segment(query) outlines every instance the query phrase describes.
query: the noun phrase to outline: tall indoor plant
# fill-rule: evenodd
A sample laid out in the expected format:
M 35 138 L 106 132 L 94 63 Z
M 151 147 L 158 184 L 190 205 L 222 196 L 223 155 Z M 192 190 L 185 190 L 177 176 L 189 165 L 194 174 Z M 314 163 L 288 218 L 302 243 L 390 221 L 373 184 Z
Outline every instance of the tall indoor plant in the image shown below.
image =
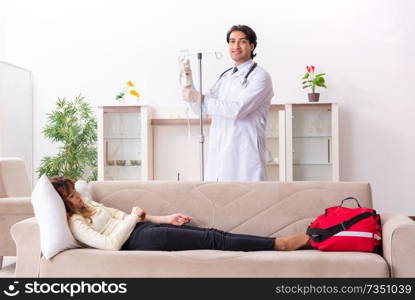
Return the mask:
M 327 88 L 325 84 L 325 80 L 323 76 L 327 74 L 324 73 L 314 74 L 315 68 L 312 64 L 311 66 L 306 66 L 307 72 L 305 74 L 302 79 L 303 89 L 307 88 L 311 88 L 312 93 L 308 93 L 308 97 L 310 102 L 315 102 L 319 101 L 319 96 L 320 94 L 315 92 L 316 86 Z
M 97 123 L 90 106 L 81 95 L 75 97 L 72 101 L 58 98 L 55 109 L 48 116 L 47 123 L 42 132 L 47 139 L 60 144 L 58 147 L 59 151 L 55 156 L 47 156 L 42 159 L 41 164 L 37 170 L 38 175 L 46 174 L 49 176 L 63 175 L 71 178 L 75 180 L 83 179 L 89 181 L 97 179 L 97 153 L 96 149 L 97 133 Z

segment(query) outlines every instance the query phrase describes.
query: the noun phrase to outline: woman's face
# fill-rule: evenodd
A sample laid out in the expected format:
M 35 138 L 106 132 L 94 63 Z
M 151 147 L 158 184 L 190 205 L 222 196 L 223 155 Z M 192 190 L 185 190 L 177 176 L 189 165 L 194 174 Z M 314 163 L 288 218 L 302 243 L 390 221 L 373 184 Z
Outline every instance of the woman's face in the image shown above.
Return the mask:
M 66 200 L 70 202 L 75 208 L 80 209 L 83 207 L 84 207 L 84 203 L 81 197 L 81 194 L 74 189 L 73 189 L 69 195 L 68 196 Z

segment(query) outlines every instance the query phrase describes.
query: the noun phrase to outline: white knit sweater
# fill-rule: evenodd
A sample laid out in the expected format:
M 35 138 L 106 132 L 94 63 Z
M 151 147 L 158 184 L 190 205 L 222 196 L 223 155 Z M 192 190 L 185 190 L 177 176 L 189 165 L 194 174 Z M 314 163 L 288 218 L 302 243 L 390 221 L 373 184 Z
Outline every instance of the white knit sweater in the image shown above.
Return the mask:
M 107 250 L 119 250 L 125 242 L 128 239 L 138 220 L 137 215 L 130 214 L 128 215 L 121 211 L 113 208 L 105 207 L 103 204 L 95 202 L 91 200 L 84 199 L 85 204 L 89 207 L 95 210 L 95 214 L 91 216 L 92 222 L 90 222 L 79 214 L 72 215 L 69 220 L 69 226 L 76 240 L 88 246 L 95 248 Z

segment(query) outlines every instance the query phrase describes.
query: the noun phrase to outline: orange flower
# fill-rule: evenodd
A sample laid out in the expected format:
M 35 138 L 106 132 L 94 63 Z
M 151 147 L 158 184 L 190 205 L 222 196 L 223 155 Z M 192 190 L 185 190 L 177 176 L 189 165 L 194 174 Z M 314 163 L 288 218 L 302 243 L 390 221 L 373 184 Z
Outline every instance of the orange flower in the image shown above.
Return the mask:
M 133 87 L 134 87 L 134 86 L 133 82 L 129 81 L 127 83 L 128 86 Z

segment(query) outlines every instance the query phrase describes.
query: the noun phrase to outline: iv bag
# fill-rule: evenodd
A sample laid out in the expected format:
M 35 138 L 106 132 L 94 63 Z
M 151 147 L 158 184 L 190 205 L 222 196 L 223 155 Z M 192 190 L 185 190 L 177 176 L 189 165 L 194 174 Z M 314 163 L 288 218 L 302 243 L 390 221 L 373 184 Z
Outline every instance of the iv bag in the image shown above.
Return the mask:
M 179 59 L 178 57 L 179 63 L 183 63 L 185 60 L 189 60 L 189 58 L 190 54 L 188 49 L 184 49 L 179 52 Z
M 192 85 L 191 76 L 190 72 L 186 73 L 186 69 L 190 69 L 189 50 L 185 49 L 186 50 L 181 50 L 179 56 L 178 61 L 179 59 L 179 66 L 180 70 L 179 75 L 179 81 L 181 86 L 184 87 L 191 87 Z

